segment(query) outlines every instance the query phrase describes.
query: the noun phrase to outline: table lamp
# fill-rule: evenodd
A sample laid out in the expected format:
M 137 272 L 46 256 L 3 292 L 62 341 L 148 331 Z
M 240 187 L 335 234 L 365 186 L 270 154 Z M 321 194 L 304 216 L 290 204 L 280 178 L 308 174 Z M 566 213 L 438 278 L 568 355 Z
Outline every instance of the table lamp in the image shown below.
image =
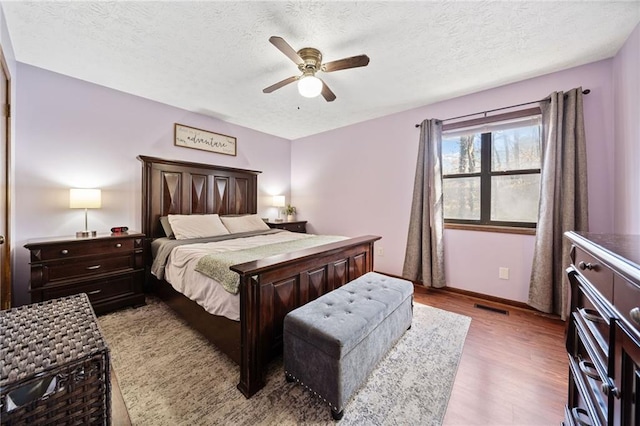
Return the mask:
M 101 189 L 78 189 L 74 188 L 70 189 L 69 208 L 85 208 L 85 230 L 76 232 L 76 237 L 83 237 L 96 236 L 96 231 L 88 231 L 88 208 L 101 208 Z
M 278 213 L 278 218 L 274 220 L 276 221 L 274 222 L 281 222 L 284 220 L 280 218 L 281 208 L 286 206 L 285 205 L 285 196 L 283 195 L 277 195 L 273 196 L 273 201 L 272 205 L 276 207 L 277 207 Z

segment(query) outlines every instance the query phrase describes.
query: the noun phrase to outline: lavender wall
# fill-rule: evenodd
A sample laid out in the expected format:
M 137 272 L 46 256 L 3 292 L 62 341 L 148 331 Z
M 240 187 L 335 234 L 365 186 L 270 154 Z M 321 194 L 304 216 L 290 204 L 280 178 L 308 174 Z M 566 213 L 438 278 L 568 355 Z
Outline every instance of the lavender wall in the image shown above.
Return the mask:
M 615 99 L 614 111 L 615 135 L 613 142 L 615 147 L 614 228 L 617 233 L 640 234 L 640 64 L 640 23 L 613 60 L 613 76 Z
M 400 275 L 404 257 L 419 133 L 414 125 L 426 118 L 447 118 L 540 99 L 557 90 L 567 90 L 580 86 L 591 89 L 591 93 L 585 97 L 585 120 L 588 148 L 590 227 L 595 232 L 610 232 L 613 228 L 612 190 L 613 166 L 613 102 L 611 82 L 611 59 L 411 110 L 293 141 L 292 146 L 292 200 L 299 210 L 299 218 L 309 220 L 311 230 L 321 233 L 350 235 L 375 234 L 384 237 L 376 245 L 376 270 Z M 445 234 L 447 286 L 519 301 L 526 301 L 534 238 L 530 236 L 454 230 L 446 230 Z M 510 280 L 498 280 L 498 267 L 510 268 Z
M 205 116 L 199 115 L 15 62 L 3 19 L 0 38 L 12 72 L 14 117 L 12 142 L 14 159 L 13 194 L 13 264 L 15 304 L 28 303 L 28 253 L 22 246 L 31 238 L 72 234 L 82 227 L 82 212 L 68 209 L 68 187 L 93 186 L 103 188 L 103 208 L 90 212 L 90 227 L 104 232 L 114 225 L 140 226 L 140 163 L 134 158 L 139 154 L 263 170 L 260 180 L 259 214 L 272 217 L 277 213 L 269 206 L 271 193 L 291 194 L 299 218 L 309 220 L 309 231 L 345 235 L 379 234 L 384 238 L 376 245 L 376 270 L 400 275 L 402 269 L 419 131 L 413 125 L 428 117 L 446 118 L 539 99 L 554 91 L 581 86 L 592 91 L 585 99 L 585 120 L 588 142 L 590 227 L 594 232 L 639 232 L 640 222 L 636 213 L 640 203 L 638 160 L 640 160 L 638 115 L 640 31 L 637 27 L 616 58 L 442 102 L 291 142 Z M 446 230 L 447 285 L 518 301 L 526 301 L 534 237 L 494 233 Z M 239 156 L 231 157 L 173 146 L 173 125 L 177 122 L 238 137 Z M 510 267 L 510 280 L 498 280 L 498 267 Z
M 15 174 L 14 209 L 16 213 L 14 241 L 14 300 L 17 305 L 28 302 L 28 251 L 22 247 L 31 238 L 73 234 L 84 227 L 83 211 L 68 209 L 68 189 L 72 187 L 97 187 L 103 190 L 103 209 L 89 211 L 89 227 L 106 233 L 111 227 L 121 225 L 140 230 L 141 198 L 141 163 L 135 158 L 139 154 L 259 170 L 263 172 L 259 179 L 258 212 L 264 216 L 275 217 L 277 211 L 270 207 L 270 194 L 289 194 L 290 170 L 290 141 L 162 104 L 19 63 L 17 69 L 20 78 L 17 86 L 18 106 L 16 111 L 15 148 Z M 176 122 L 237 137 L 239 155 L 235 157 L 173 146 L 173 126 Z

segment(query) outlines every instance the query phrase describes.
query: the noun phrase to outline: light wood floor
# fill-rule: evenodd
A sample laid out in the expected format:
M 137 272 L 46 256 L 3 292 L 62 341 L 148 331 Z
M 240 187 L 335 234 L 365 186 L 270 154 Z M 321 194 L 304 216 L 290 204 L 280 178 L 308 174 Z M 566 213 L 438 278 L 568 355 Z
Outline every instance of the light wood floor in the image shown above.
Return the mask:
M 445 291 L 433 290 L 425 294 L 415 293 L 415 301 L 468 316 L 472 319 L 444 422 L 447 426 L 500 425 L 536 426 L 559 425 L 563 419 L 563 409 L 567 396 L 568 363 L 564 345 L 564 322 L 520 309 Z M 116 380 L 112 380 L 112 424 L 126 426 L 131 424 Z M 476 308 L 476 303 L 508 310 L 509 314 L 505 315 Z
M 440 290 L 433 290 L 425 294 L 415 293 L 415 301 L 468 316 L 472 319 L 443 425 L 519 425 L 558 425 L 562 422 L 567 395 L 568 362 L 564 344 L 565 323 L 557 319 L 553 319 L 525 310 Z M 507 310 L 507 315 L 475 308 L 475 303 Z
M 111 376 L 112 394 L 111 403 L 112 425 L 115 426 L 131 426 L 131 423 L 126 406 L 124 402 L 115 372 L 113 368 L 111 370 Z

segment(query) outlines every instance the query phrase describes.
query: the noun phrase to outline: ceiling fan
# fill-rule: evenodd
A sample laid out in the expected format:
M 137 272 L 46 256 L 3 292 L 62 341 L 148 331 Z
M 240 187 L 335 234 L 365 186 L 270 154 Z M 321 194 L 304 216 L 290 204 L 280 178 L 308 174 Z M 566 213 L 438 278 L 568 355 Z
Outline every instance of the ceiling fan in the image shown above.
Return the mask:
M 324 97 L 327 102 L 331 102 L 335 100 L 336 96 L 326 84 L 326 83 L 316 76 L 317 71 L 332 72 L 345 69 L 367 66 L 370 60 L 367 55 L 360 55 L 346 58 L 326 63 L 322 63 L 322 54 L 318 49 L 307 47 L 301 49 L 296 52 L 283 38 L 277 36 L 273 36 L 268 39 L 272 44 L 293 61 L 298 67 L 302 74 L 298 76 L 292 76 L 268 87 L 263 89 L 263 93 L 270 93 L 287 85 L 298 80 L 298 89 L 301 95 L 307 97 L 314 97 L 320 94 Z

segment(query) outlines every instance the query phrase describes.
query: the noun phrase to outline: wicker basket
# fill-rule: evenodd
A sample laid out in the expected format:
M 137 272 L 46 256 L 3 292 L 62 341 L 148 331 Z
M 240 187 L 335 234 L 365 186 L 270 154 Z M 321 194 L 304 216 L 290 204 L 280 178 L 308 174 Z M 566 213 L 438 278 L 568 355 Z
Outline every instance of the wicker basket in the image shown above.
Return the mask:
M 111 424 L 110 402 L 111 398 L 109 351 L 98 326 L 94 312 L 86 295 L 80 294 L 0 312 L 0 425 L 46 425 Z

